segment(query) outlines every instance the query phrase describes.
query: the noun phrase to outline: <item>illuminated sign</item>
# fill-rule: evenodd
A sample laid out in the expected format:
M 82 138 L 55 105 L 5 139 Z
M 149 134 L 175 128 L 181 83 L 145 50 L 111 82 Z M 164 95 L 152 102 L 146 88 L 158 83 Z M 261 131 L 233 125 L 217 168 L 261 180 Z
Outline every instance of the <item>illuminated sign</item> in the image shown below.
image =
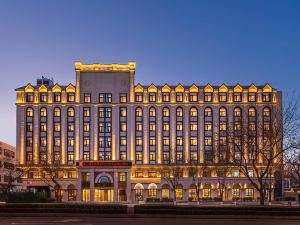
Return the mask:
M 121 162 L 115 161 L 117 162 L 105 161 L 86 161 L 82 162 L 79 162 L 79 166 L 94 167 L 122 167 L 126 166 L 124 167 L 132 166 L 132 163 L 130 162 Z

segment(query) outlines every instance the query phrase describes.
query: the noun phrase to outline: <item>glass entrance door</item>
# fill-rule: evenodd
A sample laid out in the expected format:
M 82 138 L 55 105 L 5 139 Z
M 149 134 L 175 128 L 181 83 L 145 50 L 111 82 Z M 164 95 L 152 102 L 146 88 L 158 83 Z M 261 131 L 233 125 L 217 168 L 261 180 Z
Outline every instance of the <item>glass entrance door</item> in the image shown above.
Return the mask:
M 108 202 L 113 201 L 113 189 L 95 189 L 94 200 L 96 202 Z

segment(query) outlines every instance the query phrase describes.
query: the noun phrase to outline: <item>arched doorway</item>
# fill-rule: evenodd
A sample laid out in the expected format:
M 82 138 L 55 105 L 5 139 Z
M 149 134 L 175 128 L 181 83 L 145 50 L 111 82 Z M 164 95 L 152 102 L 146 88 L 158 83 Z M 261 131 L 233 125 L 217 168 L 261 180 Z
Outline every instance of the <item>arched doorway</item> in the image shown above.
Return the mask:
M 233 185 L 232 192 L 232 200 L 239 200 L 240 198 L 240 191 L 241 187 L 240 184 L 237 183 Z
M 183 200 L 183 185 L 182 184 L 178 184 L 175 191 L 176 196 L 176 200 Z
M 162 198 L 167 199 L 171 198 L 170 197 L 170 186 L 167 184 L 163 184 L 162 187 Z
M 150 185 L 149 183 L 148 190 L 148 197 L 151 198 L 156 198 L 157 196 L 157 185 L 155 183 L 151 183 Z
M 197 200 L 197 196 L 196 185 L 195 184 L 191 184 L 189 188 L 189 201 L 196 201 Z
M 105 173 L 102 173 L 97 176 L 95 184 L 94 201 L 97 202 L 108 202 L 113 201 L 113 196 L 114 192 L 113 187 L 113 180 L 111 176 L 109 174 Z
M 143 201 L 143 193 L 144 187 L 141 183 L 137 183 L 134 187 L 135 196 L 135 200 L 138 201 Z

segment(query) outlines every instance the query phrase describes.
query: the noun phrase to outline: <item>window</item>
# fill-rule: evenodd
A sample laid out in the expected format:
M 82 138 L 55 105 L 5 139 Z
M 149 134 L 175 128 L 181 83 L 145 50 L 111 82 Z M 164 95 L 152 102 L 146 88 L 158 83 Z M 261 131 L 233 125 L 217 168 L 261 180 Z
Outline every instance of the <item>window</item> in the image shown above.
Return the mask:
M 68 140 L 66 141 L 68 141 L 67 145 L 70 147 L 73 147 L 74 145 L 74 138 L 68 138 Z
M 203 197 L 206 198 L 210 198 L 211 194 L 211 189 L 209 188 L 204 188 L 203 191 Z
M 169 131 L 169 124 L 170 123 L 167 122 L 163 123 L 163 131 Z
M 210 122 L 205 122 L 204 129 L 206 131 L 211 131 L 212 129 L 212 123 Z
M 45 137 L 41 138 L 40 142 L 41 141 L 40 145 L 42 146 L 40 147 L 46 147 L 47 145 L 47 141 Z
M 140 137 L 136 137 L 136 146 L 142 146 L 142 138 Z
M 182 123 L 177 123 L 176 126 L 176 131 L 182 131 L 183 130 L 183 126 Z
M 31 108 L 27 108 L 26 112 L 26 116 L 29 117 L 33 117 L 33 109 Z
M 32 144 L 32 138 L 26 138 L 26 146 L 28 147 L 32 147 L 33 142 Z
M 157 177 L 157 173 L 153 171 L 149 171 L 148 173 L 148 177 L 151 178 L 156 178 Z
M 149 102 L 155 102 L 156 100 L 156 93 L 149 93 Z
M 46 108 L 41 108 L 40 113 L 40 117 L 46 117 L 47 116 L 47 112 Z
M 121 122 L 120 125 L 120 131 L 122 132 L 126 132 L 127 128 L 127 126 L 126 122 Z
M 142 159 L 142 153 L 138 152 L 136 152 L 136 159 L 137 161 L 141 161 Z
M 205 137 L 205 146 L 211 146 L 212 144 L 212 137 Z
M 91 103 L 91 94 L 89 93 L 84 93 L 84 103 Z
M 268 108 L 264 108 L 263 111 L 263 116 L 266 117 L 270 117 L 270 109 Z
M 170 100 L 170 93 L 162 93 L 162 101 L 165 102 L 169 102 Z
M 190 145 L 193 146 L 197 146 L 197 138 L 195 137 L 191 137 L 190 140 Z
M 55 137 L 54 140 L 54 145 L 55 147 L 59 147 L 61 145 L 61 141 L 59 137 Z
M 60 123 L 54 123 L 54 131 L 56 132 L 60 132 L 61 128 Z
M 135 178 L 143 178 L 143 172 L 141 171 L 135 171 Z
M 112 101 L 112 94 L 110 93 L 100 93 L 99 96 L 99 103 L 111 103 Z
M 41 123 L 40 128 L 41 133 L 42 132 L 46 132 L 47 130 L 47 124 L 45 123 Z
M 140 108 L 136 108 L 136 117 L 142 117 L 142 109 Z
M 226 117 L 227 113 L 225 108 L 221 107 L 223 108 L 220 108 L 219 115 L 221 117 Z
M 197 102 L 198 100 L 198 93 L 189 93 L 189 101 L 192 102 Z
M 170 144 L 170 139 L 168 137 L 164 137 L 163 140 L 163 146 L 169 146 Z
M 142 123 L 136 123 L 136 131 L 142 131 Z
M 90 128 L 90 127 L 89 123 L 84 123 L 83 128 L 84 133 L 85 132 L 89 132 Z M 99 126 L 100 126 L 100 125 L 99 124 Z M 100 132 L 101 132 L 101 131 L 100 130 Z
M 138 102 L 142 102 L 143 100 L 143 93 L 136 93 L 135 96 L 135 101 Z
M 155 123 L 150 123 L 149 126 L 149 131 L 155 131 L 156 129 Z
M 74 117 L 75 116 L 75 112 L 73 108 L 69 108 L 67 112 L 68 117 Z
M 204 93 L 204 102 L 212 102 L 212 93 Z
M 271 93 L 263 93 L 263 99 L 262 97 L 263 101 L 264 102 L 270 102 L 271 100 Z
M 234 93 L 233 97 L 233 101 L 236 102 L 241 102 L 242 100 L 242 93 Z
M 176 140 L 176 145 L 178 146 L 182 146 L 183 145 L 183 141 L 182 137 L 177 137 Z
M 26 102 L 34 102 L 34 93 L 26 93 Z
M 33 128 L 32 123 L 27 123 L 26 126 L 26 132 L 32 132 Z
M 40 93 L 40 102 L 47 102 L 47 93 Z
M 120 117 L 126 117 L 127 116 L 127 112 L 126 108 L 120 108 Z
M 149 145 L 151 146 L 155 146 L 156 144 L 156 138 L 154 137 L 150 137 L 149 140 Z
M 126 182 L 126 173 L 124 172 L 120 172 L 119 175 L 119 181 L 122 182 Z
M 211 117 L 212 115 L 212 109 L 210 108 L 205 108 L 205 112 L 204 113 L 205 117 Z
M 169 117 L 170 112 L 168 108 L 164 108 L 163 111 L 163 117 Z
M 197 117 L 197 109 L 195 108 L 191 108 L 190 111 L 190 117 Z
M 248 116 L 251 117 L 255 117 L 256 115 L 256 110 L 254 108 L 250 108 L 248 112 Z
M 234 116 L 236 117 L 240 117 L 241 115 L 241 109 L 239 108 L 235 108 L 234 111 Z
M 248 170 L 248 175 L 249 177 L 253 177 L 254 175 L 254 171 L 252 170 Z
M 176 102 L 183 102 L 183 93 L 179 92 L 181 93 L 176 93 Z
M 70 132 L 74 131 L 74 124 L 72 123 L 68 123 L 68 129 L 67 127 L 68 132 Z
M 90 117 L 90 108 L 83 108 L 83 116 L 86 117 Z
M 183 116 L 183 112 L 182 108 L 177 108 L 176 113 L 177 118 L 178 117 L 182 117 Z
M 256 100 L 256 93 L 248 93 L 248 101 L 251 102 L 255 102 Z
M 126 137 L 120 137 L 120 145 L 122 146 L 126 146 L 127 145 L 127 141 Z
M 221 146 L 226 146 L 227 144 L 227 138 L 225 137 L 220 137 L 219 140 Z
M 252 188 L 246 188 L 245 191 L 245 195 L 246 197 L 250 197 L 253 198 L 254 194 L 254 189 Z
M 232 170 L 232 177 L 239 177 L 239 170 Z
M 61 112 L 60 108 L 55 108 L 54 111 L 54 117 L 60 117 L 61 116 Z
M 220 131 L 226 131 L 226 122 L 220 122 L 220 126 L 219 124 L 220 128 L 219 126 Z
M 54 93 L 54 102 L 61 102 L 61 93 Z
M 120 93 L 120 103 L 127 103 L 127 93 Z
M 89 146 L 90 145 L 90 141 L 88 137 L 85 137 L 83 140 L 83 145 L 85 146 Z
M 226 102 L 227 100 L 227 93 L 219 93 L 219 102 Z
M 197 123 L 191 123 L 190 126 L 190 131 L 197 131 Z
M 155 109 L 156 108 L 150 108 L 149 113 L 150 118 L 151 117 L 155 117 L 156 112 Z
M 67 101 L 70 102 L 75 102 L 75 93 L 67 93 Z

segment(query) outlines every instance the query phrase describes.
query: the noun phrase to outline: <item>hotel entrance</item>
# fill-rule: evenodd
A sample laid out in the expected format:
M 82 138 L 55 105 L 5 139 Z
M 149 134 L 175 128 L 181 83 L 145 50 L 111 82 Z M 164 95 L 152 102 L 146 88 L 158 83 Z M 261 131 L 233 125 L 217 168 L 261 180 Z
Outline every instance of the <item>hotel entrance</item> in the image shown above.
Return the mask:
M 95 190 L 94 199 L 95 197 L 94 201 L 97 202 L 110 202 L 114 200 L 113 196 L 114 192 L 113 189 L 104 189 L 96 188 Z

